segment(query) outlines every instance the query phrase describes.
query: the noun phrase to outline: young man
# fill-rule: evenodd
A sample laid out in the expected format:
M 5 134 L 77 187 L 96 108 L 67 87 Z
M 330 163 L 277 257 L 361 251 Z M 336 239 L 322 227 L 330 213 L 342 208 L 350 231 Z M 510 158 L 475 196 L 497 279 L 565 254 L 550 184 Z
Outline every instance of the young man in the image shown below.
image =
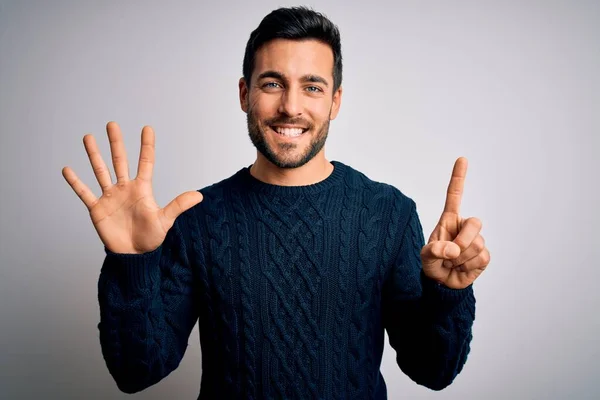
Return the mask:
M 481 224 L 476 218 L 462 219 L 459 212 L 467 160 L 457 159 L 449 186 L 444 213 L 426 245 L 414 201 L 390 185 L 375 182 L 342 162 L 326 160 L 324 150 L 330 122 L 338 114 L 342 96 L 342 60 L 339 31 L 325 16 L 304 8 L 281 8 L 267 15 L 248 40 L 239 88 L 241 108 L 246 113 L 250 138 L 257 149 L 257 161 L 225 180 L 205 188 L 180 195 L 161 210 L 153 199 L 151 182 L 154 159 L 154 133 L 150 127 L 144 127 L 137 178 L 129 179 L 125 151 L 119 128 L 113 121 L 107 127 L 117 181 L 114 185 L 91 134 L 83 140 L 103 194 L 98 200 L 68 167 L 62 173 L 86 205 L 107 253 L 99 278 L 100 340 L 105 361 L 120 390 L 131 394 L 159 382 L 179 365 L 186 349 L 191 330 L 198 319 L 203 365 L 200 399 L 320 398 L 385 399 L 386 387 L 380 369 L 386 329 L 399 366 L 413 381 L 439 391 L 450 384 L 461 370 L 468 355 L 475 309 L 472 283 L 489 264 L 489 253 L 480 234 Z

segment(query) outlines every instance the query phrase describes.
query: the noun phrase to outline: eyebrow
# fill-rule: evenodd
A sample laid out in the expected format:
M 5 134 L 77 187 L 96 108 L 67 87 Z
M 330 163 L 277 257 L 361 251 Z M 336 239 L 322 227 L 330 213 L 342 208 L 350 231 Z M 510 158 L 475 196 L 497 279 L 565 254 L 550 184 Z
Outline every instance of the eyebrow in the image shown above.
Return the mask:
M 329 88 L 329 82 L 324 78 L 320 76 L 312 74 L 308 74 L 301 77 L 301 81 L 304 82 L 320 83 Z M 258 75 L 257 81 L 266 78 L 272 78 L 277 79 L 283 81 L 289 80 L 281 73 L 273 70 L 269 70 L 262 73 Z

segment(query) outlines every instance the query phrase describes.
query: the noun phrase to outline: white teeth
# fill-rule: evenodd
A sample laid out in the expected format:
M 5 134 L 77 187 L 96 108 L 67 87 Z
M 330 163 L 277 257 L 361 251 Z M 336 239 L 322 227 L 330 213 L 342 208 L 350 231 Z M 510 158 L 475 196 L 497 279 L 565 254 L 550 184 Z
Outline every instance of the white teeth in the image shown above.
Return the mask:
M 299 136 L 303 133 L 303 129 L 299 128 L 286 128 L 276 127 L 275 129 L 277 133 L 278 133 L 285 136 L 291 137 L 295 137 Z

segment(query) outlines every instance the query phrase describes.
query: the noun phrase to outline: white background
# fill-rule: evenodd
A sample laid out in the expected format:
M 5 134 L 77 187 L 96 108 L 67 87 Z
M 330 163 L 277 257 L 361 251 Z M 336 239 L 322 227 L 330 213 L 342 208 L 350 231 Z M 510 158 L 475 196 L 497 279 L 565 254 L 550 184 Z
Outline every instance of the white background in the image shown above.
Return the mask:
M 475 285 L 477 310 L 471 354 L 462 373 L 450 387 L 439 393 L 420 387 L 403 375 L 394 362 L 395 352 L 387 346 L 382 367 L 391 399 L 590 399 L 600 397 L 599 235 L 600 35 L 600 3 L 591 1 L 373 1 L 355 3 L 323 1 L 308 4 L 329 16 L 341 29 L 344 64 L 344 96 L 339 118 L 332 123 L 327 149 L 328 158 L 345 162 L 376 180 L 393 184 L 416 201 L 427 238 L 441 213 L 452 165 L 459 155 L 470 159 L 462 210 L 464 216 L 479 216 L 493 261 Z M 95 133 L 107 163 L 110 156 L 104 125 L 111 119 L 121 123 L 133 172 L 136 168 L 141 127 L 152 124 L 157 134 L 157 159 L 154 182 L 156 200 L 163 206 L 180 192 L 197 189 L 221 180 L 254 161 L 255 151 L 246 134 L 245 115 L 239 108 L 237 88 L 246 40 L 265 14 L 288 1 L 135 1 L 1 1 L 0 5 L 0 254 L 0 398 L 120 399 L 128 397 L 118 391 L 102 360 L 98 337 L 97 278 L 105 254 L 84 206 L 61 177 L 62 166 L 69 165 L 99 194 L 82 142 L 83 134 Z M 181 366 L 161 382 L 131 399 L 197 398 L 202 366 L 196 328 Z

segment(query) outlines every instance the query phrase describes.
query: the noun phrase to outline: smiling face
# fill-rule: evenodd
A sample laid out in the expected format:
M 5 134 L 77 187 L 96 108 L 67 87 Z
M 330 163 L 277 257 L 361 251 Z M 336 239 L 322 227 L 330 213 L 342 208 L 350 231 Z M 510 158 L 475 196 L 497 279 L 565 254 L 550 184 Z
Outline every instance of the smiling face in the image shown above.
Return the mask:
M 244 79 L 239 80 L 240 100 L 243 111 L 247 113 L 248 132 L 251 140 L 261 156 L 279 168 L 298 168 L 316 157 L 324 157 L 324 145 L 329 131 L 329 122 L 337 116 L 341 100 L 341 89 L 333 90 L 333 52 L 329 46 L 317 40 L 299 40 L 276 39 L 260 47 L 255 54 L 254 70 L 248 87 Z

